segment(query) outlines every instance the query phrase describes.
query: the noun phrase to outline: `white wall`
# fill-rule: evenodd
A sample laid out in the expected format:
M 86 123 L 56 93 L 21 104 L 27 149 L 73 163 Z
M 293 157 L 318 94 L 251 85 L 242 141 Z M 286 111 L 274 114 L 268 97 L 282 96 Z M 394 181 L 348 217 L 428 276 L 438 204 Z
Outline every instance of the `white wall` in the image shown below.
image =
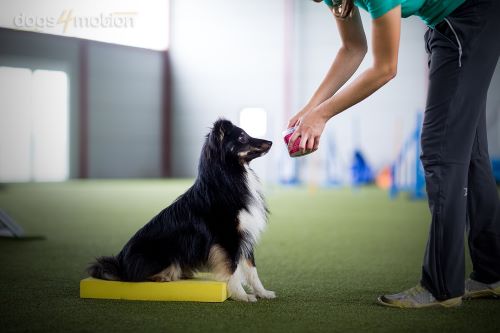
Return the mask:
M 35 31 L 43 33 L 94 40 L 104 42 L 164 51 L 168 46 L 168 0 L 149 0 L 145 1 L 129 0 L 88 0 L 84 1 L 78 0 L 52 0 L 48 1 L 32 0 L 0 0 L 0 27 L 19 30 Z
M 269 138 L 281 128 L 283 81 L 283 1 L 255 0 L 251 1 L 237 0 L 233 1 L 215 0 L 208 1 L 198 0 L 187 1 L 173 0 L 171 4 L 171 55 L 173 70 L 173 157 L 172 171 L 174 176 L 192 176 L 196 174 L 197 163 L 204 136 L 217 117 L 224 116 L 237 124 L 240 110 L 245 107 L 262 107 L 268 111 Z M 263 169 L 270 158 L 256 162 L 257 169 Z

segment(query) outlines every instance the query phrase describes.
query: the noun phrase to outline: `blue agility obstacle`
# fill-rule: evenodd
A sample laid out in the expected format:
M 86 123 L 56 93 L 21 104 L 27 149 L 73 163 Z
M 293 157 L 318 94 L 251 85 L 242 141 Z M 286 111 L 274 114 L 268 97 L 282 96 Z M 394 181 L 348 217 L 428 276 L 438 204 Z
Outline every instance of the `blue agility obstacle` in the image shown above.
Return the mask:
M 353 160 L 351 168 L 352 184 L 355 186 L 365 185 L 368 184 L 373 183 L 374 179 L 374 175 L 371 168 L 365 158 L 361 150 L 355 150 L 354 153 Z
M 416 124 L 414 129 L 411 134 L 405 142 L 391 167 L 391 184 L 389 194 L 391 198 L 396 198 L 400 192 L 404 192 L 409 193 L 412 199 L 421 199 L 425 197 L 425 180 L 424 171 L 420 159 L 420 155 L 421 151 L 420 142 L 423 114 L 419 112 L 416 117 Z

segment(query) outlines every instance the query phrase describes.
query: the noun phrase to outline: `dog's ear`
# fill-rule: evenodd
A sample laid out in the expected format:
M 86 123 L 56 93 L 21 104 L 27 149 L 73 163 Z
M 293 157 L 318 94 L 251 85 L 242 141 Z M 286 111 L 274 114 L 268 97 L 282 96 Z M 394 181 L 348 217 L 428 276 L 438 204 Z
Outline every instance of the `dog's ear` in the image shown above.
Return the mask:
M 221 160 L 225 160 L 225 153 L 222 148 L 222 144 L 224 137 L 229 131 L 233 126 L 231 122 L 221 118 L 214 123 L 212 128 L 206 137 L 206 141 L 204 147 L 204 153 L 207 160 L 214 158 L 220 155 Z
M 206 139 L 207 147 L 211 150 L 218 150 L 219 147 L 221 147 L 222 142 L 226 133 L 227 133 L 228 129 L 228 125 L 227 123 L 231 124 L 230 122 L 222 118 L 219 118 L 213 125 L 213 126 L 208 134 L 207 133 Z
M 229 132 L 233 126 L 233 124 L 229 121 L 225 119 L 221 118 L 214 123 L 214 125 L 210 136 L 214 135 L 214 139 L 216 139 L 220 144 L 223 140 L 225 135 L 229 133 Z

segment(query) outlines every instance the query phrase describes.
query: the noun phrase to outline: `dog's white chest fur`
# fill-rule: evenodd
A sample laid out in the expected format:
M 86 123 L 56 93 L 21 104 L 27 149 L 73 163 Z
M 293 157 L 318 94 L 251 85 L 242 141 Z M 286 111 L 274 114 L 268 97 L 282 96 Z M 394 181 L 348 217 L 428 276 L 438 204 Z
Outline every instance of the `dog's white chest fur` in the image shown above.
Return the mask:
M 246 164 L 247 179 L 246 180 L 251 196 L 248 206 L 248 210 L 243 210 L 238 214 L 239 226 L 239 230 L 246 235 L 242 250 L 247 252 L 252 250 L 253 246 L 258 240 L 266 225 L 267 216 L 265 203 L 261 194 L 261 185 L 259 180 L 253 170 Z

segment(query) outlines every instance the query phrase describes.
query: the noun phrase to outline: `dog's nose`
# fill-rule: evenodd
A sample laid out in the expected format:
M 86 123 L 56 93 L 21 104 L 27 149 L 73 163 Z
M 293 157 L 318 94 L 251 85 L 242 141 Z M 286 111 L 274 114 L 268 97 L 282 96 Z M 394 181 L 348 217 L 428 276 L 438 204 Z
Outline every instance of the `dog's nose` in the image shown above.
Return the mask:
M 272 145 L 272 142 L 270 141 L 264 141 L 262 144 L 262 148 L 268 150 L 266 149 L 270 149 Z

